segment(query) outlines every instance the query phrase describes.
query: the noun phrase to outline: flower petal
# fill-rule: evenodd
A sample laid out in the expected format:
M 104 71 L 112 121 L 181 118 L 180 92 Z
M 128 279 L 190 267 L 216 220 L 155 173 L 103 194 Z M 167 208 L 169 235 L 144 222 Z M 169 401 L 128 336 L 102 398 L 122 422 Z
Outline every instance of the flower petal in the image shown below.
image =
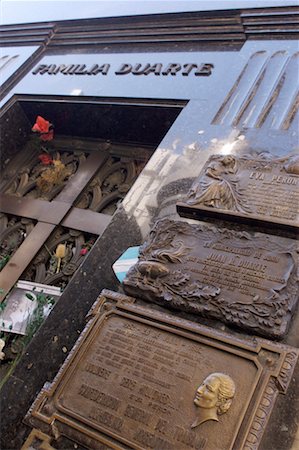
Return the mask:
M 42 133 L 51 133 L 50 129 L 52 125 L 52 124 L 41 116 L 37 116 L 36 121 L 36 122 L 32 128 L 32 131 Z M 53 132 L 52 130 L 52 135 L 51 140 L 53 138 Z M 50 139 L 48 139 L 46 140 L 50 140 Z
M 47 133 L 41 133 L 40 135 L 40 139 L 44 141 L 49 141 L 53 139 L 54 135 L 54 132 L 55 131 L 51 130 Z

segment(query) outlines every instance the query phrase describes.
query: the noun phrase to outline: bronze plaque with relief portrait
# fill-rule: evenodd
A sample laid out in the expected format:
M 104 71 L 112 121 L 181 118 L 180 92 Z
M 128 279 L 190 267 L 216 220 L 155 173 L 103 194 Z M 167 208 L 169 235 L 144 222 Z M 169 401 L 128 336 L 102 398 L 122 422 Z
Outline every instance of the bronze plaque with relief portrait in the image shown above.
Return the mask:
M 220 320 L 230 325 L 245 329 L 247 331 L 269 337 L 280 338 L 286 334 L 298 300 L 299 289 L 298 278 L 298 248 L 295 240 L 258 233 L 242 232 L 223 228 L 209 227 L 205 225 L 191 225 L 185 222 L 163 219 L 156 223 L 147 240 L 141 248 L 138 262 L 129 270 L 123 282 L 123 286 L 126 293 L 161 305 Z
M 88 324 L 52 384 L 46 384 L 26 416 L 26 423 L 57 439 L 63 435 L 87 448 L 104 450 L 111 449 L 216 450 L 257 450 L 259 446 L 277 396 L 286 393 L 298 356 L 298 350 L 288 346 L 280 345 L 261 339 L 243 340 L 198 324 L 136 304 L 135 299 L 104 290 L 90 313 Z
M 240 157 L 229 155 L 212 155 L 204 166 L 200 174 L 191 187 L 184 202 L 178 202 L 177 207 L 178 213 L 184 217 L 203 219 L 207 217 L 216 217 L 232 221 L 242 222 L 270 227 L 274 226 L 289 229 L 295 232 L 299 230 L 299 155 L 276 158 L 268 154 L 255 156 L 248 156 Z

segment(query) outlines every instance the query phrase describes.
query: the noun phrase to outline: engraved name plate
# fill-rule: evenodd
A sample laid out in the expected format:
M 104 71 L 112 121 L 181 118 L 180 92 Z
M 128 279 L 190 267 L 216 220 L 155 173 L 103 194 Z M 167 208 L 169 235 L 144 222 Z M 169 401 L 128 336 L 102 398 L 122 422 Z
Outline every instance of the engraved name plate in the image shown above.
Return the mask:
M 129 271 L 123 283 L 126 294 L 138 296 L 146 300 L 159 303 L 163 305 L 208 317 L 215 318 L 258 334 L 271 337 L 282 337 L 287 331 L 298 297 L 298 250 L 295 240 L 270 236 L 260 233 L 252 234 L 224 229 L 209 228 L 205 226 L 165 219 L 156 223 L 146 243 L 141 247 L 139 260 Z
M 288 229 L 298 231 L 299 225 L 299 156 L 279 158 L 265 158 L 239 157 L 228 155 L 212 155 L 204 166 L 198 178 L 193 184 L 187 195 L 187 199 L 177 204 L 178 213 L 182 216 L 194 218 L 217 217 L 240 222 L 253 223 L 260 225 L 271 226 L 275 224 Z
M 27 423 L 56 438 L 64 435 L 90 449 L 103 449 L 208 450 L 254 450 L 258 448 L 277 396 L 286 393 L 298 356 L 298 350 L 261 339 L 243 340 L 198 324 L 180 319 L 172 315 L 151 310 L 135 304 L 135 299 L 104 290 L 92 311 L 88 324 L 52 384 L 47 384 L 39 394 L 26 417 Z

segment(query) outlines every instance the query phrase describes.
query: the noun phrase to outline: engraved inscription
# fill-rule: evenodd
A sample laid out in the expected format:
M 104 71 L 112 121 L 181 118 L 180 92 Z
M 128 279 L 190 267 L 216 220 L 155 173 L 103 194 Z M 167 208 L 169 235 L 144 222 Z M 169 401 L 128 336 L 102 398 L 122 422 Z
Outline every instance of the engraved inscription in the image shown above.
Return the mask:
M 250 216 L 258 220 L 264 220 L 277 223 L 284 223 L 299 227 L 299 157 L 295 156 L 279 158 L 269 157 L 265 158 L 259 157 L 239 157 L 228 155 L 213 155 L 204 166 L 201 173 L 188 192 L 185 205 L 202 211 L 201 206 L 229 212 L 237 212 L 239 217 Z M 178 205 L 179 212 L 184 214 Z
M 120 400 L 112 396 L 106 394 L 88 386 L 89 385 L 82 384 L 80 387 L 78 394 L 86 398 L 109 408 L 113 410 L 117 410 L 120 404 Z
M 122 419 L 102 410 L 103 409 L 92 407 L 88 415 L 89 418 L 92 419 L 101 424 L 106 425 L 113 429 L 113 430 L 120 431 L 122 428 L 123 423 Z
M 211 76 L 214 65 L 210 63 L 188 63 L 184 64 L 172 63 L 167 64 L 157 63 L 152 64 L 148 63 L 143 64 L 139 63 L 132 64 L 126 63 L 122 63 L 117 70 L 113 70 L 115 75 L 125 75 L 129 74 L 136 75 L 141 75 L 170 76 L 175 76 L 179 74 L 185 77 L 191 74 L 195 76 Z M 42 75 L 47 74 L 52 76 L 60 74 L 67 75 L 81 75 L 94 76 L 100 74 L 106 76 L 110 71 L 111 64 L 105 63 L 101 65 L 95 64 L 86 67 L 86 64 L 48 64 L 50 65 L 42 64 L 38 65 L 32 72 L 33 75 Z M 1 67 L 0 65 L 0 71 L 7 62 Z M 19 56 L 17 55 L 11 58 L 12 59 Z
M 102 330 L 100 339 L 95 339 L 91 348 L 80 365 L 82 369 L 75 372 L 58 403 L 70 412 L 79 411 L 95 424 L 116 432 L 144 448 L 172 450 L 176 448 L 183 450 L 211 450 L 220 446 L 219 434 L 213 437 L 202 434 L 196 425 L 190 426 L 200 416 L 200 412 L 209 400 L 202 398 L 200 407 L 194 401 L 195 391 L 199 395 L 199 383 L 208 383 L 212 376 L 217 388 L 215 395 L 216 409 L 210 408 L 203 416 L 215 414 L 218 418 L 218 411 L 226 406 L 232 396 L 226 392 L 227 383 L 223 383 L 223 378 L 228 377 L 222 373 L 213 373 L 212 368 L 216 367 L 226 373 L 230 373 L 239 384 L 247 383 L 247 390 L 251 388 L 256 371 L 254 364 L 245 361 L 241 364 L 248 373 L 242 381 L 239 372 L 240 367 L 230 368 L 232 362 L 230 357 L 220 363 L 220 352 L 216 349 L 212 352 L 206 345 L 194 342 L 155 328 L 151 328 L 141 323 L 114 317 L 109 319 Z M 236 420 L 243 407 L 241 402 L 238 407 L 231 406 L 232 420 Z M 94 366 L 103 369 L 91 370 L 90 362 L 84 360 L 93 361 Z M 217 376 L 221 376 L 221 388 Z M 102 374 L 108 374 L 107 380 Z M 118 367 L 113 368 L 116 362 Z
M 294 240 L 283 238 L 274 238 L 261 234 L 253 234 L 222 229 L 218 230 L 165 219 L 156 224 L 147 242 L 142 246 L 137 264 L 130 269 L 124 281 L 124 288 L 127 293 L 179 309 L 219 319 L 231 324 L 268 336 L 279 337 L 285 335 L 298 298 L 298 254 Z
M 97 302 L 87 325 L 52 384 L 47 383 L 37 397 L 26 417 L 26 423 L 41 428 L 51 436 L 62 434 L 88 449 L 111 448 L 203 450 L 228 449 L 234 448 L 256 450 L 260 443 L 277 396 L 287 391 L 298 356 L 297 349 L 257 338 L 246 341 L 216 330 L 138 305 L 133 299 L 105 290 Z

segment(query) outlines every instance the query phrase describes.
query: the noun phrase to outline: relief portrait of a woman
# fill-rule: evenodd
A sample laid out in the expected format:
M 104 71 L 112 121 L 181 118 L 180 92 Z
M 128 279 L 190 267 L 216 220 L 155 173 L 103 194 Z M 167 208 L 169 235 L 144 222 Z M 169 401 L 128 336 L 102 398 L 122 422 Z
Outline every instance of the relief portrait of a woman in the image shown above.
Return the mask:
M 238 183 L 239 179 L 236 175 L 237 169 L 237 163 L 235 158 L 230 155 L 221 156 L 217 155 L 210 161 L 205 170 L 205 172 L 192 186 L 187 195 L 187 203 L 190 205 L 194 205 L 201 204 L 205 206 L 242 212 L 246 212 L 246 207 L 243 203 L 242 196 L 238 189 Z

